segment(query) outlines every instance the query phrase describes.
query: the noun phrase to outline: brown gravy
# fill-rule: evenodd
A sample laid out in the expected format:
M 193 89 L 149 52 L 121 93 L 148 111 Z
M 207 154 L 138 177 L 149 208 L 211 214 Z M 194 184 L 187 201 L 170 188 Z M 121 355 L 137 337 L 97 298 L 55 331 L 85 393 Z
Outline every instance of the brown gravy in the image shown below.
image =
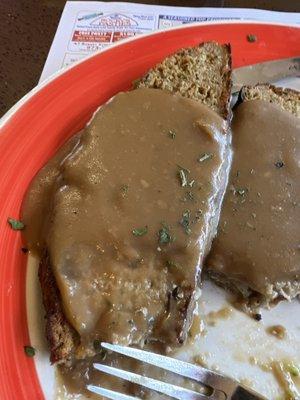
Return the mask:
M 78 358 L 94 354 L 94 341 L 99 340 L 125 344 L 143 344 L 145 340 L 158 340 L 168 344 L 177 344 L 185 339 L 193 309 L 193 298 L 203 259 L 209 249 L 211 240 L 215 233 L 221 204 L 226 184 L 231 155 L 226 123 L 215 113 L 200 103 L 158 90 L 140 89 L 119 94 L 97 111 L 91 121 L 81 134 L 65 145 L 34 179 L 24 204 L 23 219 L 26 225 L 26 236 L 30 250 L 39 251 L 47 247 L 67 318 L 80 335 L 81 345 L 77 353 Z
M 283 110 L 277 106 L 260 100 L 244 102 L 238 108 L 232 121 L 234 157 L 227 192 L 224 200 L 218 233 L 213 245 L 207 264 L 209 268 L 223 275 L 229 280 L 236 281 L 270 298 L 276 295 L 275 291 L 287 297 L 295 290 L 300 291 L 300 175 L 300 119 Z

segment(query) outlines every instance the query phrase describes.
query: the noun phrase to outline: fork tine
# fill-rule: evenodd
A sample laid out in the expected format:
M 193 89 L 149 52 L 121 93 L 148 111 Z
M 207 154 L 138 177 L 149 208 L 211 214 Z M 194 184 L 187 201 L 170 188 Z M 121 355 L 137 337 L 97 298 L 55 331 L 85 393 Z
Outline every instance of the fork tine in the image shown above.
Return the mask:
M 106 349 L 116 352 L 147 363 L 177 374 L 181 376 L 195 380 L 213 388 L 217 390 L 224 391 L 224 384 L 228 388 L 234 389 L 233 388 L 237 387 L 237 383 L 233 380 L 217 373 L 197 365 L 197 366 L 183 361 L 153 353 L 147 352 L 143 350 L 118 345 L 114 345 L 107 343 L 101 343 L 101 346 Z
M 131 382 L 136 384 L 156 391 L 160 393 L 165 394 L 179 400 L 211 400 L 215 398 L 212 396 L 209 397 L 203 394 L 187 389 L 174 385 L 163 382 L 134 373 L 122 370 L 112 367 L 106 365 L 98 364 L 94 364 L 94 368 L 98 369 L 100 371 L 120 378 Z
M 90 391 L 96 394 L 98 394 L 112 400 L 141 400 L 140 398 L 134 397 L 117 392 L 106 389 L 92 385 L 88 385 L 87 388 Z

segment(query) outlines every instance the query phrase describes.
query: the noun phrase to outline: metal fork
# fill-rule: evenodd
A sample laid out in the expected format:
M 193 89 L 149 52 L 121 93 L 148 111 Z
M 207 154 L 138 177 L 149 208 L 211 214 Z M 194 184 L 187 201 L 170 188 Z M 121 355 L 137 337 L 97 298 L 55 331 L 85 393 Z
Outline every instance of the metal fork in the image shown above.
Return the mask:
M 94 364 L 94 368 L 100 371 L 120 378 L 179 400 L 267 400 L 266 398 L 241 385 L 236 381 L 205 368 L 172 358 L 134 348 L 102 343 L 102 347 L 108 350 L 121 354 L 174 373 L 183 377 L 191 379 L 213 389 L 210 395 L 203 394 L 195 391 L 147 377 L 131 372 L 100 364 Z M 92 392 L 113 400 L 142 400 L 137 397 L 130 396 L 106 389 L 91 385 L 87 385 L 87 389 Z

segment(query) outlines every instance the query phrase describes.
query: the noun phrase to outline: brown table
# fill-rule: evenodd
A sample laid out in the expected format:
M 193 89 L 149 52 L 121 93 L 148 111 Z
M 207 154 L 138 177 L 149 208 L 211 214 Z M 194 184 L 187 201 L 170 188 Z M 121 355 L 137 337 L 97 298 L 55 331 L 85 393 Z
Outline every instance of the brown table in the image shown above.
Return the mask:
M 0 116 L 28 91 L 37 84 L 40 75 L 58 24 L 61 13 L 66 2 L 65 0 L 0 0 L 0 13 L 1 17 L 0 32 Z M 259 8 L 275 10 L 300 12 L 300 0 L 271 0 L 267 1 L 259 0 L 168 0 L 161 1 L 155 0 L 135 1 L 131 2 L 141 2 L 153 4 L 184 6 L 221 7 L 240 7 Z

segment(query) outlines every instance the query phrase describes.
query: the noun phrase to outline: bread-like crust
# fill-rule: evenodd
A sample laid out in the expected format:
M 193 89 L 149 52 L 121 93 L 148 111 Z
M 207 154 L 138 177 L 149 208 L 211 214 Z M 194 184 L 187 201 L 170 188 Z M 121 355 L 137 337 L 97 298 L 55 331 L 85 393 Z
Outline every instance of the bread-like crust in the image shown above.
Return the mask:
M 49 255 L 45 252 L 41 260 L 39 268 L 39 277 L 42 290 L 44 304 L 46 315 L 46 336 L 49 344 L 50 354 L 50 361 L 53 363 L 68 364 L 72 360 L 77 346 L 80 340 L 79 335 L 66 319 L 62 306 L 60 294 L 52 270 Z M 198 85 L 195 77 L 192 87 L 187 88 L 185 92 L 181 89 L 177 91 L 175 82 L 172 89 L 169 85 L 168 89 L 183 96 L 198 100 L 217 111 L 221 116 L 229 121 L 231 116 L 230 107 L 231 85 L 231 54 L 230 45 L 220 45 L 214 42 L 204 43 L 194 48 L 185 49 L 181 50 L 175 54 L 178 62 L 178 58 L 182 60 L 183 65 L 187 66 L 194 56 L 207 57 L 214 66 L 214 72 L 218 74 L 219 80 L 217 85 L 219 90 L 217 97 L 212 101 L 212 93 L 203 85 L 204 80 L 198 79 Z M 174 55 L 171 55 L 153 69 L 140 80 L 135 83 L 136 88 L 141 87 L 167 89 L 163 85 L 159 85 L 157 80 L 153 81 L 150 75 L 162 69 L 162 64 L 170 62 L 173 66 Z M 185 326 L 188 326 L 191 316 L 188 311 L 191 294 L 191 289 L 187 288 L 187 292 L 179 310 L 179 320 L 185 321 Z M 175 333 L 180 343 L 185 340 L 187 332 L 180 331 L 181 323 L 178 323 L 178 328 Z M 219 62 L 215 65 L 212 58 L 214 54 L 219 54 L 220 58 Z M 197 74 L 201 74 L 203 67 L 203 62 L 198 68 Z M 172 75 L 169 68 L 170 77 Z
M 206 42 L 194 47 L 182 49 L 166 58 L 160 63 L 151 69 L 140 79 L 133 84 L 135 88 L 145 87 L 161 89 L 170 91 L 192 99 L 200 101 L 215 111 L 225 119 L 229 120 L 231 116 L 230 105 L 230 100 L 232 83 L 231 78 L 232 63 L 231 56 L 231 49 L 229 44 L 220 45 L 215 42 Z
M 273 85 L 269 84 L 260 84 L 253 86 L 246 86 L 242 88 L 240 94 L 239 99 L 239 103 L 244 101 L 255 100 L 264 100 L 279 105 L 282 109 L 287 111 L 291 113 L 297 117 L 300 117 L 300 92 L 293 89 L 277 87 Z
M 62 306 L 61 297 L 52 270 L 49 256 L 45 250 L 39 265 L 39 279 L 42 291 L 42 297 L 44 306 L 46 313 L 46 336 L 49 346 L 51 363 L 57 363 L 61 362 L 66 363 L 70 362 L 76 347 L 79 342 L 79 337 L 77 333 L 69 323 L 66 318 Z

